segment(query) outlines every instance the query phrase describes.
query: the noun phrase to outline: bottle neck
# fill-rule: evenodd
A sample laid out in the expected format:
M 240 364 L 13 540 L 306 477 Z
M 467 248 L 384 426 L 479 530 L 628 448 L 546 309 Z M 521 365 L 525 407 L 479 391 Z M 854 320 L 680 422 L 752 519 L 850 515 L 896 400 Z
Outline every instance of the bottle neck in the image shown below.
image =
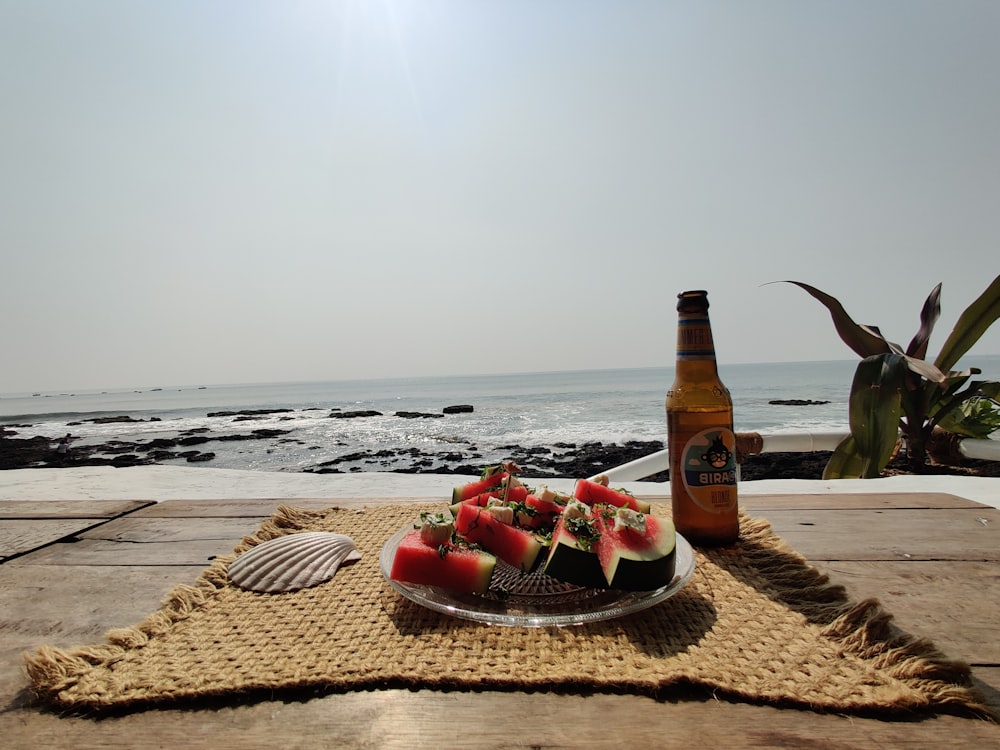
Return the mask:
M 676 356 L 679 365 L 683 362 L 708 361 L 714 363 L 716 359 L 713 336 L 707 312 L 681 313 L 678 320 Z
M 693 382 L 714 380 L 719 379 L 713 337 L 707 311 L 696 312 L 681 312 L 678 319 L 677 336 L 676 363 L 675 373 L 678 380 Z

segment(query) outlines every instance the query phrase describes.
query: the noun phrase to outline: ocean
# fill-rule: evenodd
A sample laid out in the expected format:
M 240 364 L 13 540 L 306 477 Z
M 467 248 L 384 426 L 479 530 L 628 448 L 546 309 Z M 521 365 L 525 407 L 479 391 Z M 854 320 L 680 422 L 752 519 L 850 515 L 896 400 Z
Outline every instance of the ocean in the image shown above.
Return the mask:
M 307 471 L 325 462 L 354 455 L 439 454 L 475 446 L 483 464 L 507 458 L 505 446 L 529 447 L 589 443 L 620 444 L 630 441 L 664 441 L 665 432 L 664 397 L 673 379 L 672 367 L 369 380 L 141 388 L 130 390 L 0 395 L 0 424 L 24 438 L 39 435 L 55 439 L 71 432 L 75 445 L 176 438 L 179 433 L 246 437 L 265 429 L 266 439 L 213 440 L 210 449 L 216 456 L 201 466 L 271 471 Z M 857 360 L 840 361 L 720 365 L 720 373 L 734 400 L 735 430 L 767 433 L 846 431 L 849 388 Z M 997 379 L 1000 356 L 971 357 L 962 365 L 981 367 L 986 379 Z M 396 412 L 439 414 L 450 405 L 470 405 L 473 412 L 423 418 L 401 418 Z M 211 413 L 284 408 L 292 411 L 239 419 L 234 416 L 207 416 Z M 379 416 L 333 419 L 333 411 L 379 411 Z M 368 461 L 344 462 L 341 470 L 374 470 Z M 134 422 L 95 423 L 87 420 L 128 415 Z M 772 405 L 773 399 L 827 402 L 807 405 Z

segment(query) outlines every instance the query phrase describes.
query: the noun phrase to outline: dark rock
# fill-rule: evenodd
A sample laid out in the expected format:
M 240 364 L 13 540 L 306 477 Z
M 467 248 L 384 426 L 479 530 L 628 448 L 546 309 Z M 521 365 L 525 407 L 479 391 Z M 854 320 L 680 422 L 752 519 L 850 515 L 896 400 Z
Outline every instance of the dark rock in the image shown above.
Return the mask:
M 211 439 L 224 442 L 258 440 L 259 439 L 267 439 L 287 434 L 292 431 L 273 428 L 260 428 L 248 433 L 225 435 L 218 435 L 211 438 Z
M 127 415 L 99 417 L 82 420 L 73 424 L 80 424 L 88 422 L 95 424 L 130 423 L 155 422 L 161 421 L 160 417 L 151 417 L 149 420 L 137 419 Z
M 178 440 L 163 438 L 156 438 L 144 444 L 139 444 L 137 447 L 144 450 L 150 451 L 152 450 L 173 448 L 177 446 L 179 442 Z
M 273 409 L 262 409 L 246 410 L 209 412 L 206 417 L 215 417 L 238 416 L 245 417 L 266 415 L 280 413 L 289 413 L 295 410 L 285 408 L 277 408 Z
M 782 399 L 777 399 L 775 400 L 770 400 L 768 403 L 772 405 L 791 405 L 796 406 L 819 405 L 829 404 L 829 401 L 821 400 Z
M 355 410 L 357 411 L 335 412 L 331 412 L 328 417 L 335 418 L 355 418 L 364 417 L 383 416 L 382 413 L 374 410 Z
M 153 462 L 157 463 L 174 459 L 178 457 L 178 454 L 172 451 L 164 450 L 155 450 L 148 453 L 147 458 Z
M 274 428 L 260 428 L 252 431 L 252 433 L 257 439 L 276 437 L 283 435 L 288 434 L 292 431 Z
M 121 441 L 112 440 L 100 447 L 100 452 L 116 455 L 121 455 L 131 453 L 138 447 L 142 447 L 133 443 L 129 443 Z
M 147 462 L 139 456 L 135 454 L 128 453 L 115 456 L 112 460 L 111 464 L 118 467 L 127 466 L 133 466 L 145 464 Z
M 825 467 L 831 455 L 831 451 L 817 451 L 815 452 L 789 453 L 766 453 L 747 456 L 740 465 L 740 481 L 787 478 L 814 479 L 821 479 Z
M 445 414 L 471 413 L 475 410 L 472 405 L 463 404 L 459 405 L 453 405 L 444 407 L 442 411 Z
M 398 411 L 394 413 L 396 417 L 411 419 L 418 418 L 443 418 L 444 414 L 403 411 Z
M 202 444 L 209 442 L 209 438 L 201 435 L 196 436 L 190 436 L 182 437 L 177 440 L 177 445 L 184 446 L 192 446 Z
M 61 458 L 56 454 L 51 441 L 47 438 L 40 436 L 28 438 L 12 438 L 6 437 L 0 438 L 0 469 L 26 468 L 30 466 L 46 465 Z
M 216 454 L 212 452 L 207 452 L 203 453 L 198 453 L 195 455 L 187 457 L 187 462 L 204 462 L 209 461 L 214 459 Z

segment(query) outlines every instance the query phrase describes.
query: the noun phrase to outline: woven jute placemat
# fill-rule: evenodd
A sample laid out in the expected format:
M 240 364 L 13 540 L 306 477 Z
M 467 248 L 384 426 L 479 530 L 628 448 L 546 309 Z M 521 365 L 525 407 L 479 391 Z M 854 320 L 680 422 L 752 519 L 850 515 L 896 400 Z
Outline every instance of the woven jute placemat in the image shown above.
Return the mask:
M 851 602 L 759 520 L 742 517 L 740 543 L 733 548 L 697 552 L 695 577 L 679 594 L 647 610 L 614 620 L 565 628 L 497 627 L 449 617 L 408 601 L 388 585 L 379 569 L 378 554 L 386 539 L 425 510 L 440 510 L 440 504 L 316 511 L 282 507 L 234 552 L 238 553 L 272 537 L 303 530 L 327 530 L 351 535 L 364 558 L 340 570 L 329 583 L 280 596 L 247 592 L 230 584 L 226 571 L 233 556 L 217 559 L 193 586 L 179 586 L 153 615 L 134 627 L 109 632 L 106 644 L 67 650 L 44 647 L 24 656 L 35 696 L 56 708 L 88 711 L 278 697 L 282 691 L 336 692 L 390 687 L 630 692 L 662 697 L 681 687 L 700 687 L 729 698 L 826 711 L 893 714 L 943 711 L 991 715 L 972 686 L 968 666 L 945 658 L 930 643 L 899 632 L 876 601 Z

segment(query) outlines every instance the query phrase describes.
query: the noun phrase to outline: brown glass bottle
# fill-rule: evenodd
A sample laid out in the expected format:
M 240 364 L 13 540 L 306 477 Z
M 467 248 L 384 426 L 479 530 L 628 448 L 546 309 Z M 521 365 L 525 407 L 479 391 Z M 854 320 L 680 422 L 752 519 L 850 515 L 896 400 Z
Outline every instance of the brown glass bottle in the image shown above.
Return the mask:
M 678 318 L 675 380 L 666 398 L 669 468 L 674 523 L 678 532 L 694 544 L 706 546 L 730 545 L 737 539 L 739 530 L 736 476 L 736 452 L 731 395 L 719 377 L 705 291 L 686 291 L 678 295 Z

